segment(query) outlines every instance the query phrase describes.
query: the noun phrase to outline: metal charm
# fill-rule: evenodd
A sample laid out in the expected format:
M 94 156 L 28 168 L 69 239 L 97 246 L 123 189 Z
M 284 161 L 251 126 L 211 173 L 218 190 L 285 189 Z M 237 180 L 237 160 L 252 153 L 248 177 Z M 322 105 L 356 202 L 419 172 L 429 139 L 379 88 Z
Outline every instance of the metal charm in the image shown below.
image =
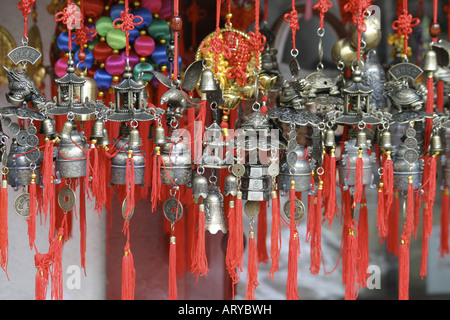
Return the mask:
M 74 207 L 76 201 L 76 197 L 75 193 L 71 188 L 66 186 L 67 187 L 62 188 L 59 193 L 58 196 L 58 203 L 61 208 L 64 212 L 68 212 L 72 210 Z
M 244 211 L 249 218 L 253 218 L 257 217 L 260 211 L 260 202 L 256 201 L 247 201 L 244 206 Z
M 183 214 L 183 207 L 182 203 L 175 198 L 173 197 L 172 197 L 165 201 L 165 202 L 163 206 L 163 211 L 164 215 L 168 221 L 169 220 L 172 223 L 174 223 L 181 219 L 181 218 Z
M 30 200 L 30 194 L 28 193 L 22 193 L 15 199 L 14 206 L 15 213 L 24 218 L 29 218 Z
M 295 201 L 295 208 L 294 221 L 297 223 L 301 221 L 305 214 L 305 206 L 302 201 L 296 198 Z M 291 216 L 290 209 L 290 200 L 287 200 L 283 208 L 283 212 L 286 218 L 286 219 L 290 220 L 290 214 Z

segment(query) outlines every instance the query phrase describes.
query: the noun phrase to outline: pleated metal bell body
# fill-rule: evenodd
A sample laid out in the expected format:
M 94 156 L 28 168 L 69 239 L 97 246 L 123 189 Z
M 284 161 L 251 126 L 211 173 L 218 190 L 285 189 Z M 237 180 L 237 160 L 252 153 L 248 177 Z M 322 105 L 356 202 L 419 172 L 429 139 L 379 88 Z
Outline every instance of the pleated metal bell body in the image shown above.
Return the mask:
M 400 145 L 398 149 L 393 155 L 394 183 L 394 189 L 401 191 L 407 191 L 409 186 L 409 177 L 412 176 L 413 188 L 414 190 L 418 190 L 422 185 L 423 173 L 424 161 L 417 156 L 413 162 L 407 153 L 412 151 L 403 145 Z
M 193 180 L 192 188 L 193 192 L 193 196 L 197 199 L 201 197 L 206 198 L 208 190 L 208 181 L 206 177 L 202 175 L 197 175 Z
M 135 185 L 144 185 L 145 173 L 145 158 L 140 149 L 140 139 L 138 135 L 136 138 L 136 133 L 137 129 L 132 129 L 128 136 L 123 137 L 118 141 L 114 139 L 116 143 L 116 150 L 120 150 L 115 156 L 111 158 L 111 183 L 115 185 L 126 185 L 127 161 L 129 155 L 129 151 L 132 151 L 132 159 L 134 167 L 134 179 Z
M 85 138 L 82 132 L 77 131 L 74 125 L 67 121 L 64 126 L 60 134 L 60 141 L 58 145 L 58 151 L 56 154 L 56 168 L 60 175 L 60 178 L 77 178 L 86 176 L 87 155 L 88 147 L 85 142 Z
M 283 157 L 281 161 L 282 161 L 280 171 L 278 178 L 278 186 L 281 191 L 286 192 L 290 191 L 291 185 L 291 181 L 293 178 L 295 182 L 295 188 L 296 192 L 308 192 L 311 188 L 311 177 L 314 164 L 308 160 L 306 156 L 306 152 L 303 146 L 297 146 L 294 151 L 293 151 L 289 152 L 289 159 L 295 154 L 296 157 L 292 163 L 290 159 L 288 163 L 287 157 Z M 295 152 L 293 154 L 290 152 Z
M 98 119 L 96 121 L 95 119 L 91 132 L 90 139 L 96 139 L 103 138 L 104 130 L 103 132 L 104 127 L 104 123 L 102 120 Z
M 236 176 L 232 174 L 228 174 L 225 178 L 224 185 L 224 195 L 227 196 L 229 195 L 236 196 L 238 189 L 238 180 Z
M 360 155 L 360 150 L 362 150 L 361 156 L 363 161 L 363 185 L 369 185 L 373 184 L 374 176 L 372 172 L 372 167 L 376 160 L 374 154 L 368 155 L 368 147 L 360 149 L 356 147 L 356 139 L 351 139 L 346 141 L 344 145 L 344 152 L 339 163 L 339 180 L 342 185 L 349 186 L 354 186 L 356 181 L 356 164 L 357 160 Z
M 6 167 L 8 171 L 7 178 L 7 182 L 11 187 L 16 188 L 29 185 L 31 181 L 32 170 L 30 168 L 30 164 L 34 163 L 36 166 L 34 170 L 36 175 L 36 183 L 39 183 L 40 173 L 40 164 L 42 160 L 42 155 L 40 151 L 36 150 L 40 155 L 38 161 L 30 161 L 30 157 L 26 155 L 27 147 L 19 145 L 15 140 L 11 145 L 9 153 L 7 159 Z
M 45 136 L 46 137 L 52 138 L 58 134 L 55 127 L 55 121 L 50 118 L 46 118 L 42 121 L 39 133 Z
M 220 189 L 215 186 L 210 186 L 206 197 L 203 202 L 205 207 L 205 230 L 209 231 L 211 234 L 215 234 L 219 231 L 226 233 L 228 232 L 228 228 L 227 223 L 225 218 L 223 202 L 224 198 L 221 193 Z
M 192 182 L 192 167 L 191 152 L 189 147 L 186 143 L 180 142 L 167 142 L 161 146 L 161 154 L 163 165 L 161 165 L 161 183 L 167 185 L 186 185 L 191 186 Z
M 218 87 L 217 83 L 215 79 L 214 72 L 208 68 L 205 68 L 202 72 L 200 80 L 200 83 L 198 88 L 201 92 L 216 91 Z

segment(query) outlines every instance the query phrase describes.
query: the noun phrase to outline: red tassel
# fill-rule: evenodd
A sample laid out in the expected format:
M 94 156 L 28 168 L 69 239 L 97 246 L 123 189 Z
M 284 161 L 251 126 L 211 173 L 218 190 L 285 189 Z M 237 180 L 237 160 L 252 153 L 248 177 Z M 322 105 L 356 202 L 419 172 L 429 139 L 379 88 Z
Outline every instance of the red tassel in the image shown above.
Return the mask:
M 257 246 L 256 244 L 254 232 L 250 231 L 249 235 L 248 252 L 248 264 L 247 281 L 245 299 L 248 300 L 255 300 L 255 289 L 259 284 L 257 280 L 259 266 L 258 259 Z
M 367 276 L 368 278 L 367 269 L 369 266 L 369 239 L 368 216 L 367 202 L 365 198 L 360 207 L 360 214 L 358 224 L 358 247 L 359 251 L 358 268 L 358 282 L 361 287 L 367 287 Z
M 426 83 L 427 91 L 428 91 L 426 105 L 426 112 L 432 114 L 434 113 L 434 93 L 433 78 L 432 74 L 428 75 Z M 424 145 L 423 148 L 427 151 L 429 147 L 430 142 L 430 138 L 432 133 L 433 120 L 429 118 L 426 118 L 425 121 Z
M 315 209 L 313 210 L 314 216 L 312 224 L 311 243 L 310 255 L 311 261 L 310 270 L 312 274 L 316 275 L 320 272 L 321 254 L 321 236 L 322 214 L 322 199 L 323 185 L 323 181 L 319 181 L 319 184 L 316 198 Z
M 63 281 L 62 258 L 62 253 L 63 241 L 64 229 L 62 226 L 59 230 L 58 235 L 50 246 L 49 253 L 53 254 L 52 255 L 51 280 L 51 294 L 52 300 L 63 300 Z
M 191 269 L 192 273 L 196 274 L 197 280 L 197 284 L 199 276 L 203 276 L 207 274 L 209 270 L 208 269 L 208 263 L 206 255 L 205 246 L 205 216 L 204 205 L 200 203 L 199 207 L 198 220 L 198 226 L 197 237 Z
M 156 145 L 155 150 L 155 154 L 153 157 L 153 166 L 152 181 L 151 204 L 151 208 L 154 213 L 158 203 L 161 199 L 161 177 L 160 173 L 162 162 L 160 151 L 160 147 Z
M 337 216 L 338 209 L 336 201 L 337 197 L 336 196 L 336 163 L 335 152 L 334 147 L 331 151 L 331 155 L 328 161 L 328 181 L 326 181 L 326 185 L 328 185 L 327 190 L 327 200 L 325 217 L 328 219 L 328 225 L 331 226 L 333 222 L 335 216 Z
M 98 162 L 102 164 L 98 166 L 97 179 L 93 181 L 94 185 L 95 193 L 95 210 L 100 214 L 105 206 L 107 202 L 107 180 L 108 182 L 107 173 L 107 167 L 109 167 L 107 164 L 109 160 L 107 153 L 107 149 L 101 146 L 98 152 Z
M 98 177 L 99 166 L 98 155 L 98 150 L 95 143 L 91 143 L 91 146 L 88 151 L 87 156 L 86 174 L 84 184 L 85 182 L 85 188 L 88 199 L 91 200 L 90 191 L 93 193 L 94 197 L 97 190 L 93 185 L 97 181 Z
M 442 192 L 441 209 L 441 216 L 440 225 L 441 229 L 440 240 L 440 256 L 443 257 L 445 255 L 450 253 L 449 242 L 449 221 L 450 205 L 449 186 Z
M 267 202 L 263 200 L 260 204 L 260 211 L 258 215 L 258 220 L 257 241 L 258 261 L 266 264 L 269 258 L 268 256 L 266 244 L 267 230 Z
M 52 210 L 52 204 L 54 201 L 54 195 L 53 170 L 53 156 L 54 140 L 46 139 L 44 148 L 44 152 L 43 161 L 41 167 L 42 179 L 42 183 L 44 187 L 43 192 L 44 192 L 43 197 L 45 200 L 42 204 L 42 210 L 46 215 L 50 208 L 49 216 L 50 214 L 50 227 L 53 232 L 50 236 L 49 243 L 53 239 L 54 235 L 55 226 L 54 225 L 54 210 Z M 53 220 L 53 226 L 51 225 Z
M 171 235 L 170 239 L 169 258 L 169 292 L 168 296 L 169 300 L 177 300 L 177 285 L 176 264 L 176 237 Z
M 242 192 L 239 190 L 236 196 L 235 207 L 235 215 L 236 245 L 236 254 L 235 261 L 238 274 L 239 279 L 239 273 L 243 270 L 244 250 L 244 242 L 243 221 L 243 217 L 242 196 Z
M 409 177 L 409 182 L 407 196 L 407 206 L 406 227 L 406 236 L 410 237 L 413 230 L 414 216 L 413 218 L 414 208 L 414 192 L 413 185 L 412 176 Z
M 279 259 L 281 243 L 281 227 L 280 222 L 281 224 L 280 207 L 280 200 L 278 194 L 278 192 L 274 190 L 272 193 L 272 211 L 271 234 L 271 247 L 270 251 L 271 257 L 271 268 L 269 274 L 269 278 L 272 278 L 273 281 L 275 281 L 274 277 L 274 273 L 279 270 Z
M 298 300 L 299 298 L 298 290 L 297 285 L 298 263 L 298 259 L 300 252 L 299 236 L 295 224 L 295 183 L 296 182 L 292 181 L 292 186 L 290 190 L 290 222 L 289 226 L 290 230 L 289 246 L 288 261 L 288 272 L 287 279 L 286 300 Z
M 352 208 L 356 208 L 357 204 L 361 202 L 362 195 L 363 189 L 363 160 L 362 155 L 363 151 L 359 149 L 359 154 L 357 160 L 356 159 L 355 183 L 354 190 L 355 188 L 353 203 Z
M 441 80 L 437 82 L 436 89 L 437 93 L 435 94 L 437 95 L 436 100 L 436 107 L 439 111 L 443 112 L 444 110 L 444 81 Z
M 237 261 L 237 247 L 236 220 L 235 201 L 231 200 L 229 202 L 227 214 L 228 228 L 228 237 L 226 255 L 226 267 L 232 281 L 232 299 L 234 299 L 234 288 L 235 284 L 239 281 L 239 277 L 237 273 L 236 261 Z
M 7 174 L 3 173 L 2 178 L 2 182 L 0 192 L 0 264 L 2 268 L 5 272 L 9 281 L 8 272 L 7 274 L 8 258 L 9 257 L 8 250 L 9 246 L 8 239 L 8 193 L 6 175 Z
M 383 161 L 382 165 L 383 169 L 383 174 L 382 179 L 385 198 L 385 207 L 386 207 L 385 211 L 386 213 L 390 212 L 394 196 L 394 181 L 393 162 L 391 156 L 391 151 L 386 151 L 383 155 Z M 388 217 L 386 214 L 386 220 Z M 387 222 L 385 219 L 385 225 Z
M 315 208 L 315 203 L 316 199 L 313 193 L 315 189 L 314 188 L 315 184 L 314 177 L 314 171 L 312 172 L 311 181 L 311 185 L 312 187 L 308 195 L 307 221 L 306 232 L 306 242 L 309 243 L 311 236 L 313 232 L 314 220 L 315 212 L 314 214 Z
M 345 258 L 346 273 L 345 276 L 345 300 L 355 300 L 357 295 L 355 291 L 356 275 L 357 261 L 358 240 L 355 232 L 356 226 L 353 220 L 349 229 L 348 227 L 347 244 Z
M 409 287 L 410 267 L 410 263 L 409 258 L 410 260 L 409 244 L 406 236 L 402 235 L 401 239 L 399 258 L 399 300 L 409 300 Z
M 30 201 L 29 214 L 29 218 L 27 219 L 28 227 L 29 245 L 31 249 L 32 247 L 33 249 L 36 236 L 36 225 L 37 203 L 37 195 L 35 179 L 36 175 L 33 171 L 31 182 L 29 186 Z
M 427 203 L 425 203 L 423 213 L 423 224 L 422 239 L 421 258 L 420 275 L 422 279 L 427 275 L 427 263 L 428 257 L 429 239 L 431 236 L 431 232 L 430 228 L 432 228 L 432 215 L 433 213 Z
M 400 211 L 399 200 L 399 196 L 398 191 L 395 191 L 393 204 L 390 210 L 388 222 L 389 224 L 388 228 L 387 247 L 387 251 L 395 256 L 399 256 L 399 247 L 398 243 L 399 237 L 399 219 Z
M 86 230 L 87 232 L 86 223 L 86 204 L 85 185 L 80 180 L 80 188 L 79 192 L 80 200 L 79 207 L 80 205 L 79 212 L 80 218 L 79 222 L 80 226 L 80 248 L 81 266 L 83 269 L 86 276 L 86 260 L 85 256 L 86 252 Z
M 428 158 L 429 163 L 428 176 L 427 174 L 428 180 L 426 191 L 427 198 L 426 201 L 432 212 L 432 210 L 434 205 L 436 190 L 436 185 L 437 177 L 436 179 L 437 158 L 437 154 L 434 154 Z
M 35 262 L 35 266 L 37 270 L 35 277 L 35 300 L 45 300 L 47 295 L 47 291 L 49 276 L 49 269 L 51 265 L 51 261 L 48 254 L 42 254 L 37 252 L 34 258 Z
M 127 240 L 126 244 L 124 248 L 124 255 L 122 261 L 122 287 L 121 300 L 134 300 L 135 288 L 135 280 L 136 274 L 134 266 L 134 261 L 132 253 L 130 248 L 129 235 L 129 223 L 127 220 L 126 225 L 126 230 Z
M 378 192 L 377 211 L 377 218 L 378 236 L 380 237 L 380 241 L 382 244 L 387 236 L 387 229 L 385 223 L 385 210 L 386 210 L 384 202 L 384 185 L 381 181 L 379 184 Z

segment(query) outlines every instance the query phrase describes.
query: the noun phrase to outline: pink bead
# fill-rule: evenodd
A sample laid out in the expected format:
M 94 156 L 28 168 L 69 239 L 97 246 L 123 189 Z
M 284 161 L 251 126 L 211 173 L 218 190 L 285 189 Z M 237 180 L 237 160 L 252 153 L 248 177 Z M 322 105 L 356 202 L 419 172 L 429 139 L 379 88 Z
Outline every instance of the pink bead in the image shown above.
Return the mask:
M 139 62 L 139 57 L 134 51 L 130 51 L 129 54 L 129 64 L 131 68 L 135 68 L 133 67 L 138 64 L 140 61 Z M 121 54 L 124 59 L 126 59 L 126 51 L 123 51 Z
M 68 59 L 67 57 L 62 57 L 64 58 L 61 58 L 57 61 L 55 66 L 54 68 L 56 75 L 60 78 L 67 74 L 67 70 L 66 72 Z
M 149 56 L 154 52 L 155 48 L 155 42 L 152 37 L 151 37 L 147 35 L 141 35 L 135 40 L 134 47 L 135 52 L 140 56 L 145 57 Z
M 162 4 L 161 0 L 142 0 L 141 2 L 141 6 L 147 9 L 153 14 L 157 13 L 160 11 Z
M 115 54 L 108 57 L 105 63 L 105 68 L 108 73 L 114 76 L 119 76 L 123 74 L 126 64 L 126 59 L 120 55 L 116 54 Z

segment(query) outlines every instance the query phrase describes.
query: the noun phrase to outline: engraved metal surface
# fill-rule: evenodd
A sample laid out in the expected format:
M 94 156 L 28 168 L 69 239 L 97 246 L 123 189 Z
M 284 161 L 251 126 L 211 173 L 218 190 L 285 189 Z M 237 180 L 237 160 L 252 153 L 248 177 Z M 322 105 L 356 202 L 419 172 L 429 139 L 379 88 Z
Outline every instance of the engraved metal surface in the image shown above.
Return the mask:
M 244 206 L 244 211 L 249 218 L 253 218 L 257 217 L 260 211 L 260 202 L 256 201 L 247 201 Z
M 297 223 L 301 221 L 305 214 L 305 206 L 302 201 L 296 198 L 295 201 L 295 208 L 294 221 Z M 291 213 L 290 212 L 290 201 L 292 200 L 288 200 L 284 205 L 283 210 L 284 216 L 285 214 L 286 219 L 290 220 Z
M 30 201 L 30 194 L 28 193 L 22 193 L 15 199 L 14 206 L 15 213 L 22 217 L 27 218 L 29 217 Z
M 181 218 L 183 214 L 183 206 L 181 202 L 176 199 L 172 197 L 165 201 L 164 205 L 163 206 L 163 212 L 166 219 L 173 223 L 174 223 L 181 219 Z
M 65 187 L 60 190 L 60 191 L 58 195 L 58 203 L 61 208 L 64 212 L 68 212 L 72 210 L 73 209 L 75 204 L 76 198 L 75 192 L 69 187 Z

